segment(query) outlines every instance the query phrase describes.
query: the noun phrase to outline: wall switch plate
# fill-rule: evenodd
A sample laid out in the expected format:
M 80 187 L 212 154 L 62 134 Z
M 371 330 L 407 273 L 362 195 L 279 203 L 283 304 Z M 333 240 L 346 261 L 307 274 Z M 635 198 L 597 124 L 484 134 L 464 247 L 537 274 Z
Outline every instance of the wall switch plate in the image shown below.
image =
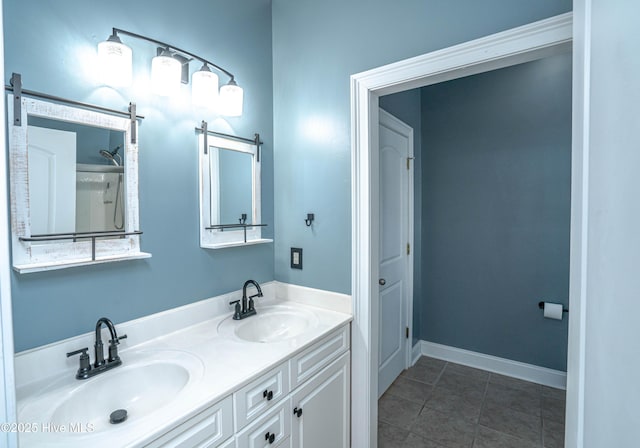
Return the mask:
M 301 270 L 303 266 L 302 253 L 303 249 L 301 248 L 296 248 L 292 247 L 291 250 L 291 254 L 290 258 L 291 262 L 291 268 L 294 269 L 299 269 Z

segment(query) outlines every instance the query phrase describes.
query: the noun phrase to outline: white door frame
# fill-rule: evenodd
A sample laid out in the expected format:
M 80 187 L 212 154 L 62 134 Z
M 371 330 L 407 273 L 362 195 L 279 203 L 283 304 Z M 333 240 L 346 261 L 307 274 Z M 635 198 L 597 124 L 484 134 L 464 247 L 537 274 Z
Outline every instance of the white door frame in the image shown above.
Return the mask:
M 404 342 L 405 346 L 405 369 L 410 367 L 412 363 L 413 313 L 413 302 L 414 260 L 415 249 L 414 244 L 414 175 L 415 167 L 414 163 L 415 159 L 414 148 L 414 129 L 410 126 L 392 114 L 379 107 L 379 120 L 381 111 L 387 117 L 385 118 L 397 126 L 396 131 L 401 132 L 406 129 L 406 135 L 409 144 L 408 151 L 409 163 L 411 163 L 411 169 L 408 168 L 407 180 L 407 207 L 408 213 L 406 219 L 408 220 L 407 233 L 407 242 L 410 248 L 410 252 L 407 257 L 405 277 L 406 281 L 406 290 L 404 300 L 406 319 L 405 325 L 409 329 L 407 337 Z M 379 223 L 380 217 L 377 218 Z
M 6 137 L 5 94 L 0 101 L 0 141 L 3 149 L 0 153 L 0 285 L 0 401 L 0 422 L 16 422 L 16 405 L 14 371 L 14 354 L 10 276 L 10 266 L 9 245 L 10 237 L 8 212 L 9 208 L 6 180 L 8 177 Z M 0 0 L 0 77 L 4 80 L 4 52 L 3 37 L 2 0 Z M 17 447 L 17 433 L 2 431 L 0 435 L 0 446 L 5 446 L 11 448 Z
M 570 51 L 573 41 L 573 14 L 567 13 L 561 15 L 357 74 L 351 76 L 352 161 L 352 290 L 354 319 L 352 325 L 352 447 L 377 447 L 377 416 L 378 292 L 377 283 L 379 246 L 378 199 L 379 195 L 378 174 L 378 97 L 534 60 L 553 54 Z M 582 105 L 575 99 L 581 92 L 574 93 L 573 111 L 572 184 L 571 256 L 570 293 L 568 387 L 566 440 L 567 446 L 576 446 L 582 435 L 582 408 L 583 386 L 581 374 L 584 357 L 583 330 L 584 290 L 581 286 L 585 277 L 583 240 L 586 218 L 582 212 L 587 192 L 582 186 L 585 178 L 582 146 L 575 139 L 576 133 L 582 134 L 585 121 L 575 118 L 582 115 Z M 579 70 L 574 70 L 574 92 L 584 76 Z

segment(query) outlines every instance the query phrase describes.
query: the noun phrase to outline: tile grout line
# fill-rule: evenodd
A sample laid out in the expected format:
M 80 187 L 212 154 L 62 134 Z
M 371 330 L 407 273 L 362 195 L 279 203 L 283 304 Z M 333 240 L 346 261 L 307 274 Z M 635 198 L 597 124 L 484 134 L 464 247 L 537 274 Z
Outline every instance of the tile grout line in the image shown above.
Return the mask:
M 475 427 L 474 437 L 472 443 L 472 447 L 474 446 L 478 435 L 480 423 L 480 419 L 485 406 L 486 398 L 490 381 L 491 376 L 491 372 L 489 374 L 486 381 L 481 404 L 480 411 L 479 415 L 478 415 Z

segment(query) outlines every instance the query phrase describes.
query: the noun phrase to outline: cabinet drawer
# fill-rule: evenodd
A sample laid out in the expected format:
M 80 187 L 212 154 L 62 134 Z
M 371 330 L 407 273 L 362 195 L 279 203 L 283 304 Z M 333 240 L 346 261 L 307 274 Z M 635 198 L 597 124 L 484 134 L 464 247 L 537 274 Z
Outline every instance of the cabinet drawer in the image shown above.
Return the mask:
M 236 416 L 236 431 L 240 430 L 249 422 L 253 421 L 275 406 L 278 402 L 288 394 L 290 389 L 289 384 L 289 372 L 288 363 L 285 362 L 271 371 L 250 383 L 234 394 L 234 404 Z
M 287 443 L 291 432 L 291 414 L 290 399 L 286 399 L 272 409 L 265 415 L 256 421 L 248 425 L 243 431 L 238 434 L 236 439 L 238 448 L 255 448 L 278 447 Z M 269 443 L 268 436 L 273 435 L 273 442 Z
M 149 447 L 193 448 L 194 446 L 213 447 L 227 439 L 233 435 L 233 413 L 232 396 L 228 397 L 212 406 L 166 434 L 147 445 Z
M 291 388 L 292 390 L 318 372 L 341 354 L 349 349 L 350 335 L 350 326 L 346 325 L 337 331 L 331 334 L 301 353 L 297 355 L 290 360 L 291 374 Z
M 213 447 L 222 448 L 236 448 L 236 444 L 235 437 L 231 437 L 225 442 L 221 445 L 217 445 L 216 442 L 211 444 L 207 442 L 203 444 L 198 446 L 197 448 L 215 448 Z

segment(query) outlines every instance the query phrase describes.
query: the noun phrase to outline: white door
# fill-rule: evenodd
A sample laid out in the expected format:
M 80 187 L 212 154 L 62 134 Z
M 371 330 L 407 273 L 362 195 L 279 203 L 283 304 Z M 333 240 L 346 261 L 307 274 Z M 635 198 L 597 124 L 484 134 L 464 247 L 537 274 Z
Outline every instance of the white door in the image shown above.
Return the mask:
M 31 231 L 31 235 L 58 233 L 69 233 L 75 231 L 76 187 L 76 134 L 72 132 L 29 126 L 28 131 L 28 167 Z
M 412 258 L 410 254 L 410 245 L 412 238 L 411 226 L 413 209 L 412 163 L 413 149 L 413 132 L 412 128 L 381 109 L 379 114 L 380 210 L 379 309 L 379 354 L 378 397 L 382 394 L 408 365 L 410 349 L 409 342 L 409 316 L 412 273 L 411 275 Z

